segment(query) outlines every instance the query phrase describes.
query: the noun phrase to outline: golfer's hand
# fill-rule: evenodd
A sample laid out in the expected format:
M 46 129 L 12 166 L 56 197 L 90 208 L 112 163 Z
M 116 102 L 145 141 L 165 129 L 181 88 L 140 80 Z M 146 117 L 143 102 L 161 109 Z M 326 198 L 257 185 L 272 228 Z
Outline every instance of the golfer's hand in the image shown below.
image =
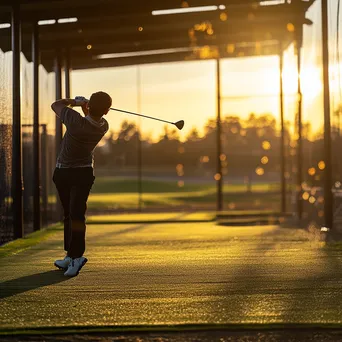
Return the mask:
M 86 105 L 89 101 L 89 100 L 82 96 L 76 96 L 75 99 L 75 106 L 78 106 L 85 107 Z
M 85 116 L 89 115 L 89 112 L 88 105 L 86 102 L 85 104 L 81 106 L 81 108 Z

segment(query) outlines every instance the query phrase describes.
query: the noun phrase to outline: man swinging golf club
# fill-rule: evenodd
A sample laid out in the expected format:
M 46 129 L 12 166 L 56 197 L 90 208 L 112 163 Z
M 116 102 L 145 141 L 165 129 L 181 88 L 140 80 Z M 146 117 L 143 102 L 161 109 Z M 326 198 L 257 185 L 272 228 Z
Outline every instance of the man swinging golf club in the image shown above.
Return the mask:
M 107 93 L 101 92 L 97 92 L 92 94 L 89 101 L 83 97 L 77 97 L 74 99 L 60 99 L 50 106 L 66 127 L 66 132 L 62 140 L 53 177 L 64 211 L 64 248 L 67 253 L 64 259 L 56 260 L 54 264 L 57 267 L 65 271 L 64 276 L 76 276 L 88 260 L 83 256 L 85 249 L 85 234 L 86 230 L 85 217 L 88 196 L 95 179 L 93 172 L 93 154 L 96 146 L 108 130 L 109 126 L 107 121 L 102 117 L 108 113 L 112 103 L 112 99 Z M 72 109 L 75 106 L 80 106 L 86 117 L 81 116 L 78 112 Z

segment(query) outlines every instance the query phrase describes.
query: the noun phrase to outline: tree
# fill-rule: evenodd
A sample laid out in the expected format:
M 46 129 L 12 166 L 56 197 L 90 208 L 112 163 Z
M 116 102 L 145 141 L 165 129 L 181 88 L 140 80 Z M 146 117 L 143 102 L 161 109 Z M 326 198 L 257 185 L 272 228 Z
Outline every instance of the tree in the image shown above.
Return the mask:
M 179 135 L 178 131 L 174 128 L 170 129 L 169 126 L 165 125 L 164 126 L 164 133 L 160 136 L 160 140 L 179 140 Z
M 120 140 L 129 141 L 136 131 L 137 131 L 136 124 L 132 122 L 124 121 L 121 125 L 117 140 L 120 141 Z
M 197 128 L 195 127 L 193 127 L 188 135 L 187 134 L 186 140 L 191 141 L 196 141 L 200 139 L 199 133 Z

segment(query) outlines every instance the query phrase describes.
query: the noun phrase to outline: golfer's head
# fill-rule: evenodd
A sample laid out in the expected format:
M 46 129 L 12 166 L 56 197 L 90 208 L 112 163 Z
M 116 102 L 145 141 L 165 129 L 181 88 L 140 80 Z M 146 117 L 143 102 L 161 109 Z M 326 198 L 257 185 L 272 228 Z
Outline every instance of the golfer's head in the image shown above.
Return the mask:
M 97 117 L 101 117 L 106 114 L 107 114 L 112 104 L 112 99 L 107 93 L 100 91 L 99 92 L 93 93 L 90 98 L 88 105 L 90 115 Z

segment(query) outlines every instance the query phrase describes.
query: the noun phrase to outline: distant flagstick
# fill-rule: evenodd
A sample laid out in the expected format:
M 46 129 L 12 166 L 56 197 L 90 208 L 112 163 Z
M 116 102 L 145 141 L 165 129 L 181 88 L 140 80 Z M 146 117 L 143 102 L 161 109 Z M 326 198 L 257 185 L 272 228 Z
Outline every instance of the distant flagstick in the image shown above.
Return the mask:
M 180 131 L 184 126 L 184 121 L 182 120 L 176 122 L 172 122 L 165 120 L 149 116 L 132 112 L 119 109 L 113 108 L 109 108 L 112 110 L 129 114 L 140 116 L 142 117 L 151 119 L 175 125 Z

